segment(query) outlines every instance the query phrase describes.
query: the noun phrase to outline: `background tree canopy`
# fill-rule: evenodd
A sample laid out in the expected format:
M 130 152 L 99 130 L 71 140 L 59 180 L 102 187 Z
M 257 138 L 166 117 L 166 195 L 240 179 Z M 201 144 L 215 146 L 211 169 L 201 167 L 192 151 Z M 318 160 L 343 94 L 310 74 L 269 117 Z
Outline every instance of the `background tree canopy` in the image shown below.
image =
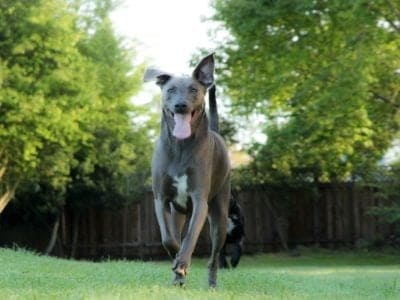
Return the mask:
M 12 197 L 16 189 L 19 194 L 17 198 L 23 202 L 42 201 L 35 206 L 47 210 L 58 211 L 67 201 L 73 206 L 102 205 L 119 205 L 132 199 L 132 185 L 128 188 L 126 179 L 129 174 L 148 168 L 150 147 L 147 124 L 134 124 L 132 120 L 141 110 L 130 103 L 130 99 L 140 88 L 140 76 L 143 66 L 132 66 L 133 50 L 123 46 L 123 40 L 115 36 L 108 16 L 116 2 L 111 0 L 82 1 L 48 0 L 5 0 L 0 3 L 0 206 L 0 213 Z
M 376 183 L 391 205 L 373 209 L 372 213 L 399 224 L 399 162 L 388 169 L 377 167 L 394 140 L 399 139 L 400 113 L 400 2 L 393 0 L 214 0 L 215 15 L 213 19 L 221 24 L 221 28 L 230 32 L 231 40 L 217 39 L 218 88 L 231 99 L 233 116 L 221 120 L 221 131 L 230 145 L 242 142 L 235 137 L 236 130 L 243 125 L 257 126 L 250 119 L 265 120 L 262 130 L 267 137 L 266 142 L 254 142 L 249 149 L 254 161 L 234 174 L 235 183 L 250 185 L 264 184 L 260 190 L 269 198 L 277 199 L 277 206 L 269 205 L 277 220 L 290 212 L 289 194 L 292 187 L 299 185 L 310 189 L 309 198 L 318 202 L 318 183 L 365 179 Z M 155 128 L 151 110 L 133 105 L 130 100 L 141 88 L 141 76 L 144 66 L 133 64 L 136 52 L 115 34 L 109 17 L 119 0 L 0 0 L 0 214 L 13 197 L 16 208 L 47 218 L 46 227 L 53 220 L 52 235 L 48 249 L 49 253 L 56 241 L 59 218 L 66 206 L 74 213 L 72 256 L 77 242 L 80 215 L 90 207 L 118 208 L 129 203 L 145 191 L 150 168 L 150 156 Z M 250 121 L 244 124 L 245 115 Z M 280 234 L 284 245 L 284 234 Z
M 218 82 L 232 101 L 233 112 L 238 116 L 259 114 L 266 120 L 263 130 L 268 138 L 265 143 L 254 143 L 249 149 L 255 161 L 241 175 L 247 183 L 278 183 L 336 181 L 362 177 L 375 167 L 399 133 L 400 82 L 400 2 L 391 0 L 320 1 L 316 0 L 289 1 L 233 0 L 214 0 L 215 20 L 230 32 L 232 39 L 218 44 Z M 117 0 L 3 0 L 0 7 L 0 213 L 17 191 L 17 202 L 23 205 L 33 205 L 41 211 L 57 213 L 66 205 L 82 210 L 89 206 L 118 207 L 128 203 L 144 189 L 149 170 L 153 122 L 136 122 L 144 116 L 144 109 L 133 106 L 129 99 L 141 89 L 140 76 L 144 66 L 133 64 L 135 50 L 124 46 L 124 41 L 114 33 L 109 15 L 117 4 Z M 234 143 L 235 122 L 231 118 L 221 126 L 222 132 Z
M 322 181 L 343 180 L 363 173 L 374 166 L 389 147 L 399 128 L 400 86 L 400 2 L 388 0 L 322 1 L 309 0 L 295 1 L 216 0 L 212 3 L 216 10 L 214 20 L 219 21 L 229 30 L 233 40 L 219 44 L 220 50 L 224 55 L 219 80 L 232 100 L 234 112 L 250 115 L 255 112 L 264 115 L 267 120 L 264 130 L 268 137 L 266 144 L 253 146 L 252 150 L 256 161 L 253 165 L 259 181 L 296 179 Z

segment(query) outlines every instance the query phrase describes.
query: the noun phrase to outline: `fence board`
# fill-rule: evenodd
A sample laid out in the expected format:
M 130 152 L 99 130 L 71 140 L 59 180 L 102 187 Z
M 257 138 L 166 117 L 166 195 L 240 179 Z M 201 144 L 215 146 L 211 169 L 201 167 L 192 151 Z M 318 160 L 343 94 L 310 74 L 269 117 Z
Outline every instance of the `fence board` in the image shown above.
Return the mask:
M 361 193 L 359 189 L 354 187 L 352 195 L 353 205 L 352 204 L 353 209 L 352 214 L 353 212 L 353 217 L 354 223 L 353 221 L 354 226 L 354 230 L 353 241 L 356 241 L 360 238 L 361 234 L 361 230 L 360 211 L 360 204 L 359 206 L 360 201 Z
M 332 201 L 331 189 L 327 189 L 325 190 L 326 194 L 326 232 L 326 237 L 329 242 L 331 242 L 333 239 L 333 224 L 334 220 L 333 215 L 333 208 Z
M 351 212 L 352 208 L 351 203 L 351 194 L 349 191 L 349 187 L 344 186 L 342 190 L 343 196 L 343 238 L 346 243 L 348 243 L 351 241 L 352 231 L 353 230 L 351 220 Z

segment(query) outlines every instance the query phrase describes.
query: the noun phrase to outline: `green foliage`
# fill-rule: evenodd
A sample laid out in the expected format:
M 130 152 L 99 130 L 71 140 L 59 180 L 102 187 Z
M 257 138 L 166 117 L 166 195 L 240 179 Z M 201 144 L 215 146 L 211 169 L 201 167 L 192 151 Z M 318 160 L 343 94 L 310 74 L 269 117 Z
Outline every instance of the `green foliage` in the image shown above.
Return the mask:
M 324 181 L 343 180 L 372 168 L 389 146 L 399 127 L 400 88 L 400 30 L 398 23 L 400 4 L 394 1 L 312 1 L 284 1 L 214 0 L 216 12 L 214 19 L 221 22 L 231 32 L 232 40 L 221 43 L 220 50 L 224 53 L 219 80 L 224 86 L 233 103 L 233 110 L 239 114 L 259 113 L 265 115 L 268 121 L 265 128 L 268 139 L 265 145 L 255 145 L 252 149 L 257 170 L 276 180 L 292 177 L 296 179 Z
M 366 184 L 375 188 L 375 196 L 381 199 L 386 200 L 387 204 L 382 206 L 370 208 L 369 213 L 380 218 L 382 221 L 393 225 L 397 241 L 392 241 L 398 246 L 400 246 L 400 161 L 399 161 L 388 168 L 382 168 L 375 171 L 365 183 Z
M 62 188 L 68 180 L 69 170 L 74 161 L 73 156 L 75 146 L 80 142 L 85 142 L 89 136 L 80 129 L 80 123 L 84 122 L 85 111 L 90 110 L 91 100 L 83 83 L 91 78 L 86 76 L 83 60 L 76 46 L 81 34 L 74 29 L 75 20 L 74 15 L 70 14 L 64 1 L 20 1 L 2 1 L 0 5 L 0 34 L 1 38 L 0 49 L 1 80 L 0 97 L 0 118 L 1 162 L 7 169 L 4 181 L 14 181 L 45 178 L 56 188 Z
M 75 157 L 79 163 L 72 171 L 72 182 L 69 186 L 67 196 L 69 204 L 83 208 L 95 205 L 111 207 L 118 207 L 132 201 L 134 196 L 146 188 L 143 182 L 130 181 L 131 175 L 136 172 L 143 174 L 148 174 L 150 157 L 150 147 L 147 123 L 142 124 L 132 123 L 131 119 L 141 112 L 139 108 L 133 106 L 129 101 L 131 96 L 139 91 L 143 66 L 132 70 L 133 50 L 123 47 L 123 39 L 118 38 L 113 31 L 111 22 L 108 16 L 113 6 L 111 1 L 96 1 L 93 9 L 85 11 L 84 19 L 88 22 L 84 27 L 86 34 L 79 44 L 80 51 L 89 61 L 91 71 L 97 78 L 97 90 L 99 101 L 91 114 L 91 121 L 87 125 L 86 131 L 91 132 L 91 143 L 80 145 Z M 135 189 L 131 188 L 132 184 L 136 184 Z M 83 203 L 81 198 L 86 199 Z
M 194 259 L 188 277 L 187 285 L 182 288 L 172 286 L 170 265 L 169 261 L 142 262 L 138 261 L 112 261 L 97 263 L 81 261 L 70 261 L 47 257 L 41 257 L 22 250 L 16 251 L 0 248 L 0 262 L 2 266 L 0 270 L 0 298 L 5 299 L 24 299 L 28 298 L 49 299 L 205 299 L 376 299 L 397 299 L 400 292 L 399 265 L 398 255 L 380 253 L 371 253 L 363 251 L 339 252 L 301 249 L 300 257 L 292 257 L 282 254 L 244 256 L 236 270 L 219 270 L 219 286 L 211 291 L 207 286 L 207 259 Z
M 230 120 L 221 116 L 220 115 L 219 122 L 219 132 L 220 134 L 224 139 L 228 146 L 236 143 L 238 142 L 235 136 L 237 129 L 235 122 L 232 120 Z
M 50 211 L 65 204 L 66 199 L 73 206 L 85 207 L 89 205 L 120 205 L 132 200 L 133 193 L 142 190 L 143 182 L 127 189 L 127 178 L 132 173 L 149 169 L 150 144 L 147 123 L 138 124 L 132 121 L 143 110 L 132 105 L 129 100 L 140 88 L 140 75 L 144 66 L 132 67 L 134 50 L 123 46 L 123 39 L 118 38 L 113 31 L 108 15 L 117 2 L 110 0 L 84 1 L 51 0 L 12 1 L 0 1 L 0 169 L 5 168 L 5 173 L 0 179 L 0 197 L 2 189 L 20 183 L 17 195 L 21 199 L 36 199 L 40 196 L 38 206 Z

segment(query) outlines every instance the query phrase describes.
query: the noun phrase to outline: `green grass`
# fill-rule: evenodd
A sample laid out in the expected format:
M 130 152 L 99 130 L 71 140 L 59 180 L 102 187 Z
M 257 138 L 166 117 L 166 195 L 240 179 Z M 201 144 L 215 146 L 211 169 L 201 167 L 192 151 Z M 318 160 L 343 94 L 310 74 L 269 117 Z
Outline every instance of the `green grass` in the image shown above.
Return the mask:
M 171 286 L 172 278 L 169 262 L 111 261 L 101 263 L 78 261 L 71 261 L 41 256 L 22 250 L 0 249 L 0 299 L 209 299 L 380 299 L 400 299 L 400 254 L 384 254 L 364 252 L 335 252 L 323 250 L 312 250 L 303 249 L 299 257 L 290 257 L 284 254 L 267 254 L 243 257 L 237 270 L 223 270 L 219 272 L 219 286 L 214 290 L 209 290 L 207 286 L 206 259 L 194 259 L 185 288 Z

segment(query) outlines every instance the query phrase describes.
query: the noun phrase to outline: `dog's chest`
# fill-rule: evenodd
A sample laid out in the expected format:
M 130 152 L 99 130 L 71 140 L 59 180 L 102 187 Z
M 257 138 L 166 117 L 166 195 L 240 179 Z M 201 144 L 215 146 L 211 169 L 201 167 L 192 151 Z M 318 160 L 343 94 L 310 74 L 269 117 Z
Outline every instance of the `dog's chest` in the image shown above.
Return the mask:
M 227 232 L 227 234 L 232 234 L 232 232 L 236 226 L 232 218 L 230 217 L 228 217 Z
M 173 201 L 179 206 L 185 209 L 187 208 L 188 196 L 188 175 L 184 174 L 180 176 L 174 176 L 172 185 L 176 188 L 176 195 Z

